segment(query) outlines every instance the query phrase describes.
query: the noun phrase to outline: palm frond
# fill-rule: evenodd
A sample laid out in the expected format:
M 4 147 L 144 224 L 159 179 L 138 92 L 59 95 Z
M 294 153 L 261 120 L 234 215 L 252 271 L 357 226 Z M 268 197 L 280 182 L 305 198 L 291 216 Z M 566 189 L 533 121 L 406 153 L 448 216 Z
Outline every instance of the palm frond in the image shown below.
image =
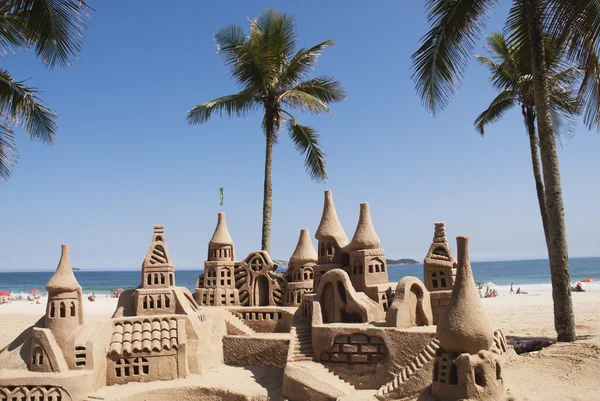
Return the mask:
M 12 174 L 12 169 L 18 158 L 18 152 L 14 140 L 13 130 L 8 122 L 0 120 L 0 182 L 8 180 Z
M 480 114 L 476 119 L 474 123 L 476 130 L 483 136 L 485 132 L 485 127 L 500 120 L 502 116 L 518 102 L 517 92 L 511 90 L 504 90 L 491 102 L 487 109 Z
M 305 156 L 304 164 L 307 172 L 312 179 L 319 182 L 327 179 L 327 175 L 325 167 L 325 159 L 326 155 L 319 141 L 319 136 L 316 130 L 311 127 L 298 124 L 296 120 L 291 115 L 288 124 L 288 132 L 295 145 L 296 150 Z
M 279 56 L 284 59 L 279 61 L 285 61 L 292 56 L 295 51 L 296 45 L 297 35 L 295 27 L 295 21 L 292 15 L 284 14 L 280 14 L 276 9 L 265 9 L 256 20 L 255 24 L 258 30 L 262 32 L 263 36 L 263 42 L 266 47 L 265 50 L 274 55 Z
M 321 100 L 313 95 L 297 89 L 290 89 L 281 94 L 278 100 L 298 110 L 308 111 L 314 114 L 320 114 L 325 112 L 331 116 L 333 116 L 328 106 Z
M 296 85 L 313 72 L 316 67 L 319 58 L 322 54 L 325 47 L 336 45 L 332 40 L 327 40 L 307 49 L 301 49 L 293 56 L 283 71 L 281 79 L 283 86 L 287 87 Z
M 504 27 L 504 34 L 508 39 L 508 41 L 513 49 L 519 49 L 524 57 L 529 58 L 531 57 L 531 50 L 529 38 L 529 28 L 527 20 L 527 14 L 525 0 L 512 0 L 512 4 Z
M 340 82 L 330 77 L 324 76 L 320 76 L 303 82 L 291 89 L 303 92 L 315 97 L 325 103 L 334 103 L 343 101 L 346 97 L 346 93 Z
M 24 26 L 22 18 L 14 14 L 10 2 L 3 2 L 0 5 L 0 57 L 4 57 L 10 54 L 13 54 L 28 47 L 27 37 L 24 34 Z
M 9 0 L 14 13 L 23 19 L 24 33 L 29 41 L 35 47 L 37 55 L 47 68 L 53 68 L 57 65 L 67 67 L 81 52 L 90 19 L 88 12 L 91 8 L 82 0 Z
M 251 88 L 232 95 L 223 96 L 208 102 L 197 105 L 188 111 L 187 120 L 188 124 L 193 125 L 202 124 L 208 121 L 214 113 L 218 113 L 221 118 L 225 114 L 228 116 L 244 116 L 257 107 L 257 100 Z
M 6 118 L 13 124 L 20 126 L 32 140 L 38 141 L 49 144 L 53 144 L 57 129 L 55 121 L 56 117 L 55 113 L 44 105 L 39 98 L 37 90 L 26 86 L 22 81 L 20 82 L 15 81 L 6 70 L 0 70 L 0 114 Z
M 480 36 L 480 30 L 486 20 L 486 16 L 498 0 L 426 0 L 428 18 L 431 28 L 429 32 L 425 34 L 421 40 L 422 46 L 412 55 L 413 65 L 413 71 L 412 78 L 415 83 L 417 92 L 423 103 L 429 110 L 434 115 L 446 106 L 458 87 L 464 70 L 470 60 L 476 39 Z

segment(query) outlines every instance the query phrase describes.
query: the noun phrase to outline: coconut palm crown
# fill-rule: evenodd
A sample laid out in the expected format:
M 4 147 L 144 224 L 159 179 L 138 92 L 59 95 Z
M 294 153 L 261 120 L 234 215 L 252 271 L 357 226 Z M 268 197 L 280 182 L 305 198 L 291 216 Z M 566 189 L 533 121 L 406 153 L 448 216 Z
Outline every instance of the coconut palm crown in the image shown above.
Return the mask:
M 493 57 L 475 56 L 479 61 L 488 68 L 491 74 L 489 79 L 492 85 L 499 93 L 490 104 L 477 118 L 474 124 L 477 131 L 483 136 L 487 126 L 500 120 L 506 112 L 519 105 L 529 141 L 534 178 L 544 233 L 547 247 L 550 243 L 546 199 L 538 149 L 539 141 L 535 124 L 536 115 L 530 55 L 530 48 L 508 43 L 502 33 L 494 33 L 486 39 L 486 47 Z M 581 70 L 566 61 L 564 49 L 557 46 L 556 40 L 547 40 L 545 49 L 546 63 L 549 73 L 550 109 L 554 130 L 557 135 L 569 133 L 575 125 L 574 117 L 581 113 L 581 102 L 577 94 L 576 88 L 582 78 Z
M 310 77 L 324 48 L 334 45 L 333 41 L 327 40 L 312 47 L 296 50 L 297 34 L 293 17 L 268 8 L 255 20 L 250 21 L 250 32 L 246 35 L 241 27 L 233 25 L 224 27 L 215 34 L 218 53 L 234 79 L 243 88 L 240 92 L 197 105 L 188 111 L 187 120 L 189 124 L 204 124 L 214 115 L 242 116 L 259 109 L 263 112 L 262 128 L 265 135 L 266 147 L 263 210 L 262 249 L 270 251 L 270 242 L 272 203 L 272 185 L 271 178 L 273 145 L 280 139 L 281 129 L 285 127 L 297 150 L 305 156 L 304 162 L 307 172 L 314 181 L 326 180 L 325 155 L 317 131 L 312 127 L 300 124 L 291 112 L 292 110 L 305 111 L 315 114 L 326 113 L 332 115 L 329 104 L 341 101 L 347 96 L 340 83 L 329 76 Z
M 417 93 L 426 107 L 434 115 L 447 105 L 459 86 L 465 69 L 471 59 L 475 44 L 480 37 L 489 16 L 495 7 L 503 3 L 509 3 L 510 9 L 505 28 L 511 43 L 529 46 L 537 129 L 549 227 L 548 255 L 550 264 L 555 327 L 560 341 L 574 341 L 576 337 L 569 271 L 567 238 L 557 146 L 551 111 L 549 71 L 546 65 L 545 42 L 548 36 L 559 41 L 559 45 L 565 49 L 567 56 L 583 69 L 584 76 L 579 92 L 580 98 L 584 100 L 584 122 L 590 127 L 600 127 L 600 69 L 597 56 L 600 52 L 600 8 L 597 0 L 512 0 L 505 2 L 494 0 L 425 0 L 426 13 L 430 28 L 421 39 L 421 45 L 412 56 L 413 66 L 413 77 Z

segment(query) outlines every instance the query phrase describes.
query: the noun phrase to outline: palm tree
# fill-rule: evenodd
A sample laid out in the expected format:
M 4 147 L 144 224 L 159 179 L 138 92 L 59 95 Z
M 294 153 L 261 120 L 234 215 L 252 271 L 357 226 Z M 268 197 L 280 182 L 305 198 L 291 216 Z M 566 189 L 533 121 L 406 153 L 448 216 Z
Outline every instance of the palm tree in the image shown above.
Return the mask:
M 262 236 L 262 250 L 270 251 L 272 203 L 272 183 L 271 179 L 273 146 L 279 141 L 281 127 L 284 123 L 297 150 L 305 156 L 305 167 L 311 178 L 318 181 L 326 180 L 325 155 L 317 131 L 311 127 L 299 124 L 296 119 L 286 108 L 310 112 L 314 114 L 332 114 L 327 104 L 342 101 L 346 96 L 340 82 L 326 76 L 310 77 L 324 48 L 335 44 L 329 39 L 312 47 L 296 50 L 297 36 L 293 17 L 268 8 L 257 19 L 250 21 L 250 33 L 246 36 L 242 28 L 234 25 L 224 27 L 215 34 L 218 52 L 233 77 L 242 88 L 240 92 L 197 105 L 188 111 L 187 120 L 189 124 L 204 124 L 215 113 L 231 116 L 243 116 L 261 107 L 263 114 L 262 126 L 266 141 Z
M 575 341 L 575 327 L 571 295 L 566 232 L 558 156 L 550 106 L 549 75 L 545 58 L 545 38 L 548 33 L 567 49 L 567 55 L 583 67 L 584 80 L 579 94 L 586 101 L 584 118 L 588 126 L 600 126 L 599 104 L 600 100 L 600 77 L 596 55 L 600 49 L 600 10 L 597 0 L 512 0 L 506 29 L 510 34 L 509 41 L 513 43 L 525 43 L 530 49 L 535 109 L 548 220 L 549 238 L 548 252 L 550 264 L 555 327 L 559 341 Z M 430 29 L 422 38 L 422 45 L 413 55 L 413 76 L 417 91 L 424 103 L 434 115 L 446 106 L 458 87 L 464 70 L 471 58 L 475 42 L 480 37 L 481 31 L 498 0 L 425 0 Z
M 490 80 L 494 88 L 500 92 L 492 101 L 486 110 L 479 115 L 474 123 L 477 131 L 483 136 L 487 125 L 497 122 L 506 112 L 516 106 L 520 106 L 522 115 L 529 141 L 535 183 L 539 206 L 546 243 L 548 247 L 550 243 L 544 187 L 538 151 L 538 139 L 535 122 L 536 117 L 530 56 L 527 52 L 529 48 L 524 49 L 514 44 L 508 44 L 503 34 L 499 33 L 494 33 L 486 39 L 486 47 L 492 55 L 492 59 L 481 56 L 475 56 L 481 63 L 488 67 L 491 73 Z M 549 72 L 550 92 L 550 110 L 555 131 L 558 135 L 561 127 L 568 131 L 573 127 L 573 116 L 581 113 L 581 103 L 574 88 L 581 78 L 581 70 L 565 62 L 564 51 L 557 46 L 557 42 L 548 40 L 545 48 L 546 64 Z
M 26 49 L 33 47 L 44 65 L 51 69 L 58 65 L 66 68 L 80 52 L 89 19 L 87 12 L 88 6 L 83 0 L 2 0 L 0 4 L 0 57 L 5 57 Z M 13 126 L 21 128 L 32 140 L 53 145 L 56 133 L 56 114 L 44 105 L 39 96 L 39 91 L 26 85 L 24 81 L 16 81 L 5 69 L 0 69 L 0 182 L 11 177 L 13 167 L 18 155 L 14 140 Z

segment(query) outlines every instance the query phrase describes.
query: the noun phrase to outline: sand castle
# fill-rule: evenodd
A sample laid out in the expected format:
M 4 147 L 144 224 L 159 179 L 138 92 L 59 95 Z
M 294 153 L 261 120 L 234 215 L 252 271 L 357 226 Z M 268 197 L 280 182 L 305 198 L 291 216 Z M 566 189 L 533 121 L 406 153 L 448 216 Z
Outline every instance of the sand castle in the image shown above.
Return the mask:
M 330 191 L 326 191 L 322 217 L 315 235 L 318 245 L 315 250 L 308 229 L 301 229 L 298 243 L 290 258 L 287 270 L 281 274 L 267 252 L 257 251 L 236 262 L 234 243 L 221 212 L 208 247 L 208 254 L 194 294 L 175 285 L 175 268 L 166 244 L 164 226 L 155 226 L 150 247 L 142 264 L 140 286 L 122 293 L 112 319 L 91 325 L 84 320 L 80 288 L 70 264 L 68 246 L 64 245 L 59 265 L 47 286 L 49 294 L 46 315 L 0 352 L 0 400 L 36 401 L 201 399 L 306 400 L 386 400 L 416 398 L 423 400 L 507 400 L 500 368 L 508 348 L 501 330 L 492 331 L 479 304 L 468 259 L 467 240 L 459 237 L 458 261 L 454 260 L 442 223 L 436 223 L 433 241 L 424 261 L 425 284 L 415 277 L 405 277 L 397 283 L 389 283 L 385 254 L 370 216 L 369 204 L 361 203 L 357 226 L 350 242 L 338 218 Z

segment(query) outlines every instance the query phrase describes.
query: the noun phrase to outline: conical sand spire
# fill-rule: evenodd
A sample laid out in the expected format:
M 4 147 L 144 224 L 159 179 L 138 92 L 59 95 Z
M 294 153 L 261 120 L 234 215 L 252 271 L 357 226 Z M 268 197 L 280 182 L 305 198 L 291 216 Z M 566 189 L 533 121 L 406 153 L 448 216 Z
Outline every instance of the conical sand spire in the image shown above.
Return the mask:
M 230 235 L 226 224 L 224 212 L 218 212 L 218 221 L 213 235 L 208 245 L 218 246 L 233 245 L 233 241 Z
M 307 263 L 316 263 L 318 259 L 318 256 L 310 237 L 309 230 L 306 228 L 302 228 L 300 234 L 298 242 L 296 247 L 292 255 L 289 260 L 289 266 L 293 267 L 306 264 Z
M 51 277 L 46 285 L 46 290 L 49 292 L 68 292 L 75 291 L 81 288 L 73 272 L 70 260 L 69 249 L 69 245 L 64 243 L 61 247 L 61 257 L 55 273 Z
M 331 190 L 326 190 L 324 194 L 324 204 L 322 216 L 320 223 L 315 235 L 316 239 L 321 241 L 325 241 L 330 238 L 332 238 L 336 241 L 338 246 L 341 248 L 348 244 L 348 238 L 340 222 L 333 202 Z
M 143 263 L 143 267 L 154 267 L 167 266 L 174 267 L 167 248 L 164 233 L 164 225 L 155 225 L 154 227 L 152 241 Z
M 457 275 L 450 301 L 437 326 L 437 335 L 444 350 L 448 352 L 476 354 L 481 350 L 488 350 L 493 342 L 493 331 L 478 295 L 475 284 L 470 264 L 468 249 L 469 237 L 457 237 L 458 257 Z
M 435 224 L 434 222 L 435 229 L 434 234 L 433 243 L 443 243 L 447 242 L 445 227 L 445 223 L 443 222 L 436 222 Z
M 365 202 L 360 204 L 360 214 L 358 224 L 351 242 L 347 247 L 349 251 L 364 249 L 376 249 L 380 248 L 380 240 L 375 230 L 371 220 L 369 204 Z

